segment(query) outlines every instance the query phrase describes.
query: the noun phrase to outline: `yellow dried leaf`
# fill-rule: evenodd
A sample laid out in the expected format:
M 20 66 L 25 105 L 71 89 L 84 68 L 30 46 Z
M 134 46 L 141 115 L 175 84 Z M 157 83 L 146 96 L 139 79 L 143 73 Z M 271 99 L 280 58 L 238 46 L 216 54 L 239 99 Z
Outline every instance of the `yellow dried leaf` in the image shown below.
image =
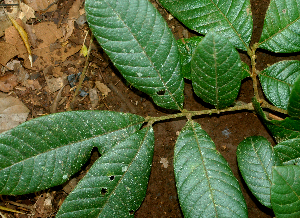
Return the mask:
M 31 65 L 32 68 L 32 60 L 31 51 L 28 39 L 28 36 L 25 30 L 18 24 L 14 18 L 9 15 L 8 16 L 8 17 L 12 23 L 15 28 L 16 28 L 24 43 L 26 48 L 29 55 L 29 58 Z
M 82 56 L 86 57 L 88 53 L 88 50 L 86 46 L 84 44 L 81 48 L 80 53 L 80 55 L 84 55 Z

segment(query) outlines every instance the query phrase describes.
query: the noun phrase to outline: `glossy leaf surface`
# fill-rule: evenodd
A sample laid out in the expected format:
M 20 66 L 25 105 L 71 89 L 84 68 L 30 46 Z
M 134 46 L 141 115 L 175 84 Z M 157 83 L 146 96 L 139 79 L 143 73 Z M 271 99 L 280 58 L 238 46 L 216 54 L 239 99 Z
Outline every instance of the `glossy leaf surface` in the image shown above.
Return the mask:
M 249 0 L 207 0 L 203 1 L 187 0 L 159 0 L 160 3 L 174 16 L 189 28 L 203 34 L 207 34 L 212 29 L 230 40 L 230 41 L 235 47 L 243 50 L 247 50 L 251 37 L 253 25 L 250 2 Z
M 278 144 L 274 147 L 274 150 L 280 159 L 282 160 L 283 164 L 289 165 L 294 164 L 300 165 L 300 139 L 298 138 L 294 139 L 292 139 L 284 141 Z
M 177 40 L 181 61 L 182 71 L 183 76 L 188 79 L 191 80 L 191 63 L 192 55 L 194 52 L 199 43 L 203 38 L 202 36 L 197 36 L 186 39 L 181 39 Z
M 228 164 L 221 154 L 217 151 L 214 143 L 211 139 L 198 123 L 191 120 L 189 120 L 181 131 L 176 142 L 174 154 L 174 170 L 177 190 L 182 211 L 185 217 L 247 217 L 247 207 L 237 180 L 234 176 Z
M 271 194 L 270 190 L 272 182 L 272 167 L 281 164 L 279 160 L 275 155 L 270 142 L 262 136 L 253 136 L 247 138 L 241 142 L 238 146 L 237 151 L 237 156 L 238 166 L 244 180 L 254 196 L 259 200 L 259 202 L 267 207 L 271 208 L 271 200 L 270 198 Z
M 148 127 L 136 132 L 124 140 L 116 144 L 106 153 L 97 160 L 88 172 L 86 176 L 82 179 L 70 195 L 66 199 L 60 209 L 56 217 L 60 218 L 75 217 L 87 217 L 91 218 L 96 217 L 134 217 L 134 213 L 138 208 L 145 197 L 152 161 L 154 145 L 154 135 L 152 127 Z
M 259 43 L 259 47 L 273 52 L 284 53 L 288 53 L 300 51 L 300 0 L 271 0 L 269 7 L 266 13 L 262 34 Z
M 288 117 L 281 121 L 275 120 L 269 120 L 261 108 L 259 103 L 254 99 L 253 98 L 253 103 L 255 110 L 257 114 L 262 120 L 264 124 L 265 124 L 272 134 L 278 144 L 279 143 L 289 139 L 300 138 L 300 119 L 291 117 Z
M 237 51 L 227 39 L 215 32 L 211 31 L 205 37 L 198 45 L 192 57 L 191 70 L 192 68 L 192 82 L 195 93 L 198 96 L 206 102 L 214 105 L 217 109 L 224 108 L 231 105 L 237 97 L 240 87 L 243 75 L 242 64 L 240 57 Z
M 299 75 L 296 80 L 294 84 L 293 85 L 291 93 L 288 104 L 288 113 L 291 117 L 292 116 L 300 118 L 300 75 Z
M 59 185 L 66 181 L 69 177 L 80 169 L 90 156 L 91 151 L 93 147 L 97 147 L 101 154 L 109 150 L 113 143 L 123 139 L 139 129 L 143 122 L 144 118 L 136 115 L 105 111 L 76 111 L 53 114 L 34 119 L 24 123 L 15 128 L 1 134 L 0 137 L 0 180 L 1 194 L 10 195 L 15 195 L 35 192 L 40 190 Z
M 151 96 L 154 102 L 159 106 L 164 108 L 180 110 L 183 106 L 184 97 L 183 93 L 184 83 L 180 70 L 180 58 L 176 41 L 171 32 L 168 26 L 160 14 L 148 0 L 86 0 L 85 7 L 87 14 L 87 19 L 91 29 L 97 40 L 126 80 L 139 90 Z
M 294 82 L 295 84 L 296 79 L 300 74 L 300 61 L 293 60 L 284 61 L 278 62 L 265 69 L 259 73 L 259 77 L 264 93 L 268 99 L 271 103 L 278 107 L 286 110 L 288 106 L 289 99 L 292 89 Z
M 271 196 L 272 208 L 275 214 L 275 216 L 279 218 L 284 217 L 295 218 L 300 217 L 300 166 L 291 165 L 287 166 L 278 166 L 273 169 L 272 183 L 271 192 Z

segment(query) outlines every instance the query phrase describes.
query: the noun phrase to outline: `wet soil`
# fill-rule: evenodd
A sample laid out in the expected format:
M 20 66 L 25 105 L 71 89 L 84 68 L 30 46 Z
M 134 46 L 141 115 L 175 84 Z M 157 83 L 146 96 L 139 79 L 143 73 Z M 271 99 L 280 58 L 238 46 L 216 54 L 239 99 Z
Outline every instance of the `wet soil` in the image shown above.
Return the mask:
M 185 124 L 186 119 L 177 119 L 175 120 L 162 122 L 154 124 L 155 138 L 155 149 L 152 168 L 146 197 L 141 206 L 135 214 L 136 218 L 153 217 L 183 217 L 177 197 L 172 164 L 173 160 L 173 149 L 178 133 Z M 274 141 L 262 123 L 254 113 L 247 111 L 233 113 L 196 117 L 195 119 L 210 136 L 215 143 L 217 148 L 228 162 L 233 172 L 240 184 L 248 207 L 249 217 L 273 217 L 274 215 L 269 209 L 261 205 L 252 195 L 243 181 L 237 169 L 236 152 L 237 145 L 248 136 L 265 136 L 274 146 Z M 133 113 L 143 116 L 159 116 L 172 113 L 155 106 L 147 96 L 131 87 L 126 82 L 108 59 L 96 42 L 90 60 L 89 81 L 85 82 L 83 89 L 88 89 L 94 81 L 100 81 L 112 87 L 112 92 L 100 102 L 96 110 L 109 110 Z M 54 217 L 58 209 L 68 192 L 64 189 L 67 184 L 40 192 L 22 196 L 3 196 L 4 201 L 12 201 L 31 206 L 37 206 L 36 211 L 43 211 L 37 203 L 39 199 L 51 196 L 53 202 L 50 211 L 37 213 L 34 217 Z M 50 95 L 45 91 L 27 90 L 15 90 L 15 94 L 31 111 L 29 119 L 50 113 L 50 106 L 54 99 L 55 95 Z M 262 30 L 265 13 L 270 0 L 251 0 L 254 23 L 254 30 L 251 44 L 258 42 Z M 291 59 L 300 59 L 299 53 L 292 56 L 274 54 L 260 50 L 257 53 L 257 69 L 261 70 L 277 61 Z M 185 109 L 190 110 L 199 110 L 212 108 L 193 94 L 191 83 L 186 80 L 185 93 Z M 187 34 L 190 38 L 196 33 L 188 31 L 174 18 L 169 21 L 167 12 L 153 0 L 151 1 L 166 19 L 176 38 L 181 38 Z M 251 79 L 245 79 L 242 83 L 241 89 L 237 100 L 249 103 L 253 95 L 252 83 Z M 63 69 L 70 71 L 69 66 L 74 67 L 81 71 L 84 65 L 84 58 L 78 55 L 74 55 L 68 59 L 70 65 L 65 64 Z M 80 172 L 73 177 L 73 181 L 78 182 L 93 163 L 100 155 L 94 150 L 91 159 Z M 91 110 L 91 103 L 88 98 L 82 98 L 75 103 L 75 110 Z M 57 11 L 43 15 L 42 22 L 66 13 L 62 10 L 69 11 L 66 7 L 58 7 Z M 78 44 L 82 43 L 84 36 L 82 29 L 75 28 L 73 40 Z M 41 85 L 46 83 L 39 71 L 35 72 L 31 71 L 31 75 L 36 76 Z M 70 98 L 73 94 L 67 86 L 61 95 Z M 6 213 L 6 217 L 28 217 L 28 215 Z M 241 57 L 244 62 L 251 64 L 247 54 L 241 53 Z M 56 112 L 65 111 L 66 105 L 62 103 Z M 164 158 L 169 162 L 167 167 L 160 161 Z M 15 209 L 19 208 L 11 206 Z

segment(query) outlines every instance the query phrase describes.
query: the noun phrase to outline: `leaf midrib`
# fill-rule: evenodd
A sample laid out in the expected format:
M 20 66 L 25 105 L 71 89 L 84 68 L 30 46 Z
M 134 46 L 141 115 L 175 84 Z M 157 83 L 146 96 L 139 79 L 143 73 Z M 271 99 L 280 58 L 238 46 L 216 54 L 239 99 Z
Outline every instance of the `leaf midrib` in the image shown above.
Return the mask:
M 244 46 L 245 46 L 246 50 L 250 49 L 249 48 L 248 46 L 241 37 L 241 36 L 237 31 L 232 24 L 227 18 L 223 12 L 218 8 L 220 7 L 216 7 L 218 6 L 211 0 L 210 0 L 214 6 L 218 9 L 219 13 L 222 15 L 229 25 L 233 30 L 234 31 L 236 36 L 238 36 L 238 37 Z M 244 0 L 243 5 L 245 2 Z
M 259 47 L 263 44 L 269 40 L 272 40 L 272 38 L 279 34 L 280 34 L 285 30 L 287 29 L 292 25 L 298 21 L 299 21 L 300 17 L 299 15 L 299 17 L 295 19 L 296 20 L 292 22 L 288 25 L 282 29 L 279 30 L 279 31 L 267 38 L 263 41 L 258 43 L 258 47 Z
M 59 147 L 54 148 L 43 152 L 39 153 L 36 155 L 23 159 L 22 160 L 15 163 L 7 167 L 0 169 L 0 171 L 8 169 L 24 161 L 28 160 L 32 158 L 34 158 L 40 155 L 45 154 L 54 150 L 69 146 L 71 146 L 76 143 L 76 144 L 79 143 L 81 144 L 82 142 L 87 141 L 110 134 L 114 132 L 126 129 L 130 127 L 132 127 L 136 125 L 143 124 L 144 122 L 143 120 L 142 122 L 134 123 L 132 124 L 119 129 L 106 132 L 100 135 L 98 135 L 88 138 L 74 142 L 63 145 Z M 13 136 L 19 140 L 22 140 L 20 139 L 19 139 L 15 136 Z M 27 141 L 26 144 L 28 144 Z
M 155 66 L 153 63 L 153 62 L 143 47 L 137 39 L 135 35 L 131 32 L 131 30 L 127 24 L 124 21 L 121 17 L 119 13 L 116 11 L 114 9 L 108 2 L 109 1 L 105 0 L 106 3 L 112 10 L 123 24 L 128 30 L 131 34 L 132 36 L 138 44 L 141 49 L 143 50 L 145 55 L 149 61 L 152 67 L 156 71 L 158 76 L 159 76 L 160 80 L 163 85 L 165 89 L 169 94 L 178 108 L 181 112 L 182 108 L 178 104 L 175 98 L 171 92 L 166 85 L 159 71 Z M 157 18 L 157 14 L 158 12 L 154 10 L 155 12 L 155 21 Z M 147 8 L 148 6 L 151 3 L 147 3 Z M 164 34 L 166 29 L 167 28 L 164 28 Z M 171 48 L 174 46 L 173 42 Z M 164 26 L 165 27 L 166 27 L 165 23 Z M 152 31 L 153 33 L 153 28 Z M 151 5 L 150 6 L 151 8 Z

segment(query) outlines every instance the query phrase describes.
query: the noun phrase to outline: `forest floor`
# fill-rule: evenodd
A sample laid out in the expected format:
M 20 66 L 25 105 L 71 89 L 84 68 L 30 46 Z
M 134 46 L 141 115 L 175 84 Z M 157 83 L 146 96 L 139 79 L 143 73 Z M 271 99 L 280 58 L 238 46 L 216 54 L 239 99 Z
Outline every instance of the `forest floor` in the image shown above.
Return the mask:
M 28 35 L 33 55 L 33 66 L 30 65 L 27 52 L 23 42 L 15 28 L 9 25 L 3 30 L 4 34 L 0 38 L 0 98 L 5 94 L 18 99 L 25 105 L 21 113 L 28 113 L 27 120 L 48 114 L 70 110 L 70 104 L 75 92 L 69 82 L 70 76 L 76 77 L 83 70 L 86 58 L 80 52 L 84 43 L 88 48 L 91 34 L 85 19 L 84 0 L 57 1 L 37 0 L 26 1 L 20 7 L 5 7 L 7 11 L 17 10 L 17 15 L 21 10 L 27 13 L 22 23 Z M 95 40 L 93 44 L 86 79 L 83 84 L 81 95 L 75 102 L 73 110 L 105 110 L 134 113 L 143 116 L 160 116 L 171 113 L 155 106 L 146 95 L 129 86 Z M 154 124 L 155 140 L 155 148 L 150 179 L 145 200 L 135 214 L 137 218 L 150 217 L 183 217 L 177 197 L 172 163 L 173 159 L 173 149 L 178 133 L 185 124 L 185 118 Z M 217 148 L 229 163 L 234 174 L 239 181 L 248 207 L 249 217 L 274 217 L 273 213 L 256 201 L 247 188 L 237 169 L 236 152 L 237 145 L 247 137 L 258 135 L 265 136 L 274 146 L 274 141 L 256 115 L 249 111 L 199 117 L 195 119 L 210 136 L 215 143 Z M 26 213 L 22 214 L 1 211 L 7 217 L 54 217 L 63 201 L 99 156 L 98 151 L 93 151 L 91 159 L 84 168 L 63 185 L 35 193 L 21 196 L 2 196 L 0 205 Z M 265 13 L 270 0 L 251 0 L 254 28 L 252 43 L 258 42 L 262 30 Z M 166 20 L 176 39 L 186 38 L 196 35 L 187 29 L 158 4 L 155 0 L 150 0 Z M 201 110 L 211 108 L 194 94 L 190 82 L 186 80 L 185 93 L 185 109 L 190 110 Z M 276 55 L 260 50 L 257 54 L 257 67 L 260 71 L 269 65 L 281 60 L 294 59 L 299 60 L 299 56 Z M 242 83 L 241 89 L 237 100 L 249 103 L 253 95 L 252 83 L 251 79 L 245 79 Z M 250 64 L 250 60 L 245 53 L 240 53 L 243 62 Z M 5 130 L 5 122 L 0 120 L 0 130 Z M 3 23 L 6 18 L 4 14 L 0 19 L 0 26 L 4 27 Z M 54 3 L 48 10 L 43 11 L 50 3 Z M 11 0 L 4 3 L 16 3 Z M 4 13 L 0 7 L 0 16 Z

